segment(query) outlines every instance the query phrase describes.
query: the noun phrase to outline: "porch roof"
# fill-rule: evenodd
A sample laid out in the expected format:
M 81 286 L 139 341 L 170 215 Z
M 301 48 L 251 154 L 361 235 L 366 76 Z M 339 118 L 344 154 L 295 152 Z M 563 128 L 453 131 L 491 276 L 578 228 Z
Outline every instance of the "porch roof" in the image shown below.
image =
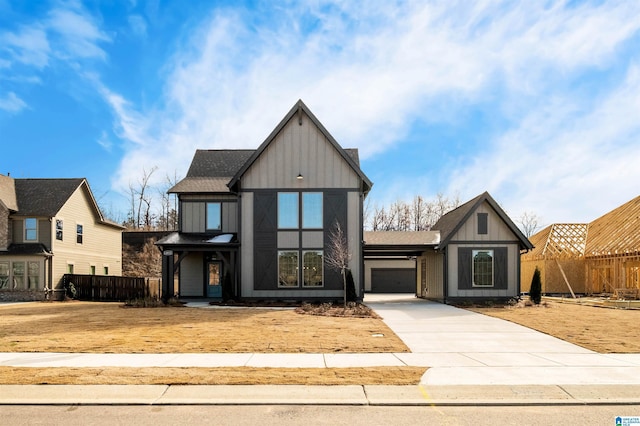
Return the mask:
M 240 245 L 237 240 L 237 234 L 193 234 L 174 232 L 157 241 L 155 244 L 163 249 L 182 248 L 191 248 L 204 251 L 213 251 L 221 249 L 237 249 Z M 228 235 L 231 237 L 226 239 L 216 238 L 224 235 Z

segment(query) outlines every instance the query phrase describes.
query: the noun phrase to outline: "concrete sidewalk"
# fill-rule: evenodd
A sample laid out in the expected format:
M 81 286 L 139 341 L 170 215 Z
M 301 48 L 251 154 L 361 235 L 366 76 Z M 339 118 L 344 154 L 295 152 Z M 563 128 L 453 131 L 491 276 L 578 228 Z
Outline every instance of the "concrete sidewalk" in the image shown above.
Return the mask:
M 357 385 L 335 386 L 269 385 L 220 385 L 214 386 L 190 385 L 0 385 L 0 405 L 320 405 L 431 406 L 562 405 L 640 405 L 640 386 L 431 386 L 419 385 L 407 386 Z
M 29 367 L 217 367 L 332 368 L 391 366 L 410 366 L 429 367 L 419 385 L 409 386 L 242 386 L 176 386 L 156 385 L 148 386 L 0 385 L 0 404 L 335 404 L 358 405 L 459 405 L 640 404 L 640 354 L 599 354 L 530 329 L 502 320 L 405 295 L 367 295 L 365 302 L 374 309 L 410 349 L 412 353 L 277 354 L 255 353 L 177 354 L 0 353 L 0 366 Z

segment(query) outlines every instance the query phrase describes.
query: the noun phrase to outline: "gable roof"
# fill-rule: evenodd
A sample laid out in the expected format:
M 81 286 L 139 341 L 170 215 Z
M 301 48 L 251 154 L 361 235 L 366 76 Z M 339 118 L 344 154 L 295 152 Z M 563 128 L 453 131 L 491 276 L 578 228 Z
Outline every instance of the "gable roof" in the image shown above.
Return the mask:
M 372 183 L 359 167 L 357 154 L 348 154 L 338 143 L 302 101 L 298 101 L 285 116 L 272 132 L 237 172 L 233 177 L 229 183 L 229 188 L 235 190 L 239 181 L 244 174 L 260 156 L 263 152 L 292 118 L 297 114 L 300 121 L 303 113 L 306 114 L 313 123 L 320 131 L 352 169 L 361 179 L 363 183 L 363 192 L 366 194 L 372 187 Z
M 16 194 L 20 216 L 35 216 L 54 217 L 70 197 L 85 180 L 80 178 L 56 179 L 27 179 L 15 179 Z
M 17 211 L 18 209 L 15 188 L 15 184 L 14 179 L 8 176 L 0 175 L 0 201 L 4 204 L 6 208 L 12 211 Z
M 31 216 L 54 217 L 79 187 L 84 187 L 89 198 L 91 207 L 95 214 L 99 223 L 117 228 L 124 229 L 124 227 L 103 217 L 86 179 L 82 178 L 64 178 L 56 179 L 42 178 L 36 179 L 28 178 L 26 179 L 15 179 L 16 196 L 17 200 L 18 208 L 17 214 L 21 216 Z
M 502 220 L 517 237 L 520 243 L 520 248 L 530 250 L 534 247 L 487 191 L 481 194 L 442 216 L 431 229 L 440 231 L 441 235 L 441 242 L 440 247 L 445 247 L 456 233 L 472 215 L 482 203 L 487 202 L 490 206 Z

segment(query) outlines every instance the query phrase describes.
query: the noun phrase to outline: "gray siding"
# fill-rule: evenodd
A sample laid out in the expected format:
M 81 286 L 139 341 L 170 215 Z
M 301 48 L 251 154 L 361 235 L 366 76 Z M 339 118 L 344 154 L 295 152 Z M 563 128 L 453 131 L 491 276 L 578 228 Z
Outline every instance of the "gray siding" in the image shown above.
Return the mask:
M 418 257 L 416 262 L 417 268 L 417 280 L 420 291 L 420 296 L 426 298 L 440 300 L 444 299 L 444 256 L 441 252 L 431 251 L 426 251 L 422 256 Z M 424 279 L 422 265 L 423 260 L 425 262 Z
M 207 202 L 220 202 L 220 200 L 213 200 L 209 201 L 181 201 L 181 228 L 182 232 L 191 233 L 203 233 L 207 232 L 206 227 L 206 206 Z M 233 233 L 238 232 L 237 219 L 237 202 L 221 202 L 221 221 L 222 228 L 221 232 L 226 232 Z
M 201 253 L 195 253 L 186 256 L 181 262 L 180 273 L 180 279 L 179 283 L 180 289 L 180 295 L 184 297 L 200 297 L 204 295 L 204 273 L 203 258 Z
M 518 286 L 519 278 L 518 274 L 519 252 L 519 248 L 517 244 L 512 244 L 508 245 L 496 243 L 497 244 L 450 244 L 448 247 L 449 252 L 448 261 L 448 297 L 461 297 L 465 298 L 480 297 L 514 297 L 518 295 Z M 459 264 L 458 252 L 460 248 L 477 249 L 492 249 L 496 250 L 503 249 L 506 251 L 506 285 L 500 284 L 501 289 L 497 287 L 487 288 L 472 288 L 464 284 L 464 278 L 460 278 L 460 272 L 463 266 Z M 494 268 L 498 268 L 500 265 L 495 264 Z M 470 265 L 465 268 L 470 269 Z
M 289 121 L 286 125 L 244 175 L 242 181 L 242 188 L 246 190 L 265 188 L 299 189 L 318 188 L 360 188 L 360 178 L 311 120 L 305 115 L 301 126 L 296 117 Z M 295 178 L 300 174 L 304 177 L 301 181 Z

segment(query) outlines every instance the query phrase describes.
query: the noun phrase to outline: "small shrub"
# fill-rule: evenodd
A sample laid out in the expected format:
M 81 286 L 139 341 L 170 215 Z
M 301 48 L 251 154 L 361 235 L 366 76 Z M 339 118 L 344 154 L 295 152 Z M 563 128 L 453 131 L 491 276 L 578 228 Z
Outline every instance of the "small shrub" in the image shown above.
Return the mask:
M 536 305 L 540 304 L 542 295 L 541 292 L 541 278 L 539 269 L 536 266 L 533 276 L 531 284 L 530 293 L 529 291 L 530 296 L 530 300 Z

